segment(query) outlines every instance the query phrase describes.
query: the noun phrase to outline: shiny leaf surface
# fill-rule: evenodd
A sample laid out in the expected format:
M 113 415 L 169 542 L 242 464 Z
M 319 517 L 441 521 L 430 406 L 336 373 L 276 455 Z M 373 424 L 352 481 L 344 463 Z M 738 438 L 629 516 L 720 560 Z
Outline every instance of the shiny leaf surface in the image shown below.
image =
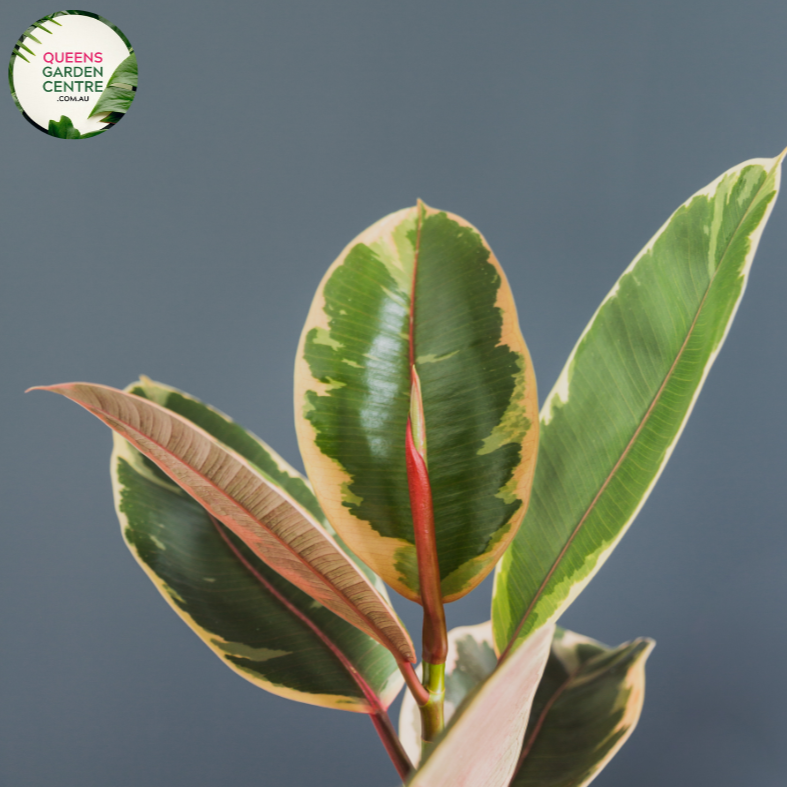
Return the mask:
M 527 506 L 537 444 L 536 389 L 531 362 L 519 328 L 513 299 L 501 267 L 483 237 L 462 218 L 420 205 L 386 216 L 351 242 L 326 273 L 309 312 L 297 354 L 295 404 L 299 441 L 307 471 L 326 515 L 351 548 L 395 589 L 414 601 L 420 596 L 405 458 L 405 433 L 411 401 L 411 363 L 420 379 L 442 594 L 447 602 L 467 594 L 491 570 L 518 528 Z
M 121 62 L 110 77 L 95 106 L 90 112 L 89 117 L 105 112 L 122 115 L 127 112 L 135 96 L 135 90 L 138 84 L 138 68 L 136 54 L 132 52 L 126 59 Z

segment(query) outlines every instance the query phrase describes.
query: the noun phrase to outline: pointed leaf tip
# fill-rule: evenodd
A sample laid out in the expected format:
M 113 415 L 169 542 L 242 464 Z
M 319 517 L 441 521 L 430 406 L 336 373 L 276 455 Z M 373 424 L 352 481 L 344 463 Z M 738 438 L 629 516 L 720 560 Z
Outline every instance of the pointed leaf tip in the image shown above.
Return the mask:
M 555 636 L 549 660 L 535 699 L 516 773 L 509 787 L 560 787 L 567 784 L 577 787 L 588 785 L 610 761 L 632 733 L 638 722 L 645 696 L 645 663 L 656 642 L 647 638 L 638 639 L 615 648 L 609 648 L 596 641 L 560 628 Z

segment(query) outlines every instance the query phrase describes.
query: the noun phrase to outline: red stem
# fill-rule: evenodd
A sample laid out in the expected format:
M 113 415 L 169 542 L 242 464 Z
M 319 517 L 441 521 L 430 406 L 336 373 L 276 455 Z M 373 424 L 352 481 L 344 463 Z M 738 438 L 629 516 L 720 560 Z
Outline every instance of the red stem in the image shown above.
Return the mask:
M 404 677 L 406 683 L 418 705 L 423 706 L 427 704 L 430 698 L 428 691 L 419 679 L 411 663 L 405 662 L 400 662 L 399 667 Z
M 389 716 L 384 710 L 379 712 L 368 714 L 387 752 L 403 782 L 407 781 L 413 770 L 413 766 L 395 731 Z

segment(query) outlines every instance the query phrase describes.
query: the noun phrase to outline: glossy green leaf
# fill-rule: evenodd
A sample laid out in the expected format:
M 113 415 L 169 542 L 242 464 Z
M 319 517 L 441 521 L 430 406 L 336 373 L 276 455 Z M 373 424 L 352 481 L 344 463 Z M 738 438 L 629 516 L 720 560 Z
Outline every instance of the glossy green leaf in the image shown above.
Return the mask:
M 350 547 L 393 587 L 412 600 L 419 600 L 418 576 L 405 461 L 405 436 L 411 393 L 411 353 L 421 385 L 442 594 L 447 602 L 465 595 L 484 578 L 510 542 L 524 514 L 531 485 L 537 437 L 535 380 L 527 349 L 519 329 L 513 298 L 501 268 L 481 234 L 462 218 L 418 205 L 383 218 L 352 241 L 326 273 L 309 312 L 297 354 L 295 404 L 299 442 L 307 471 L 328 518 Z
M 138 67 L 136 55 L 132 52 L 128 57 L 119 64 L 111 76 L 108 82 L 108 86 L 115 86 L 124 85 L 134 87 L 138 87 Z
M 44 389 L 66 396 L 84 407 L 125 438 L 237 536 L 251 551 L 271 568 L 310 596 L 384 645 L 401 661 L 415 661 L 413 647 L 408 635 L 388 603 L 356 565 L 304 507 L 285 490 L 245 458 L 184 417 L 148 399 L 105 386 L 83 383 L 72 383 L 48 387 Z
M 92 117 L 104 112 L 111 113 L 119 113 L 123 114 L 127 112 L 135 96 L 134 92 L 125 88 L 115 87 L 107 87 L 102 93 L 94 108 L 90 113 L 88 117 Z
M 408 783 L 412 787 L 507 787 L 516 767 L 533 700 L 549 654 L 554 627 L 550 625 L 541 628 L 505 659 L 486 680 L 467 696 L 448 724 L 445 731 L 425 761 Z
M 115 70 L 108 81 L 106 86 L 88 117 L 104 112 L 121 113 L 127 112 L 135 96 L 134 88 L 138 86 L 138 69 L 136 55 L 132 52 Z
M 744 290 L 759 239 L 773 206 L 780 182 L 781 158 L 751 160 L 729 170 L 680 206 L 629 266 L 587 326 L 542 409 L 539 456 L 531 503 L 523 525 L 497 569 L 493 603 L 493 623 L 498 651 L 559 616 L 596 573 L 630 525 L 652 489 L 675 446 L 711 366 L 722 345 Z
M 595 641 L 558 628 L 553 642 L 549 660 L 534 701 L 518 769 L 510 787 L 582 787 L 590 783 L 614 756 L 633 731 L 639 719 L 644 699 L 645 663 L 655 643 L 648 639 L 641 639 L 610 649 Z
M 277 695 L 320 706 L 366 712 L 387 707 L 403 684 L 395 659 L 384 647 L 316 602 L 263 563 L 246 546 L 121 436 L 115 433 L 111 469 L 116 505 L 124 541 L 166 601 L 225 664 L 249 681 Z M 304 479 L 265 444 L 224 415 L 180 391 L 144 378 L 127 389 L 189 419 L 247 459 L 319 519 L 323 517 L 316 500 Z
M 52 136 L 59 138 L 70 139 L 85 139 L 103 133 L 103 129 L 98 131 L 90 132 L 86 134 L 81 134 L 77 128 L 73 126 L 71 119 L 66 116 L 61 116 L 59 121 L 50 120 L 48 126 L 48 133 Z
M 112 112 L 102 119 L 102 123 L 103 122 L 110 124 L 115 124 L 119 122 L 119 120 L 123 118 L 125 113 L 121 112 Z
M 59 121 L 49 120 L 48 133 L 52 136 L 59 138 L 70 139 L 81 139 L 81 133 L 74 127 L 70 118 L 62 115 Z

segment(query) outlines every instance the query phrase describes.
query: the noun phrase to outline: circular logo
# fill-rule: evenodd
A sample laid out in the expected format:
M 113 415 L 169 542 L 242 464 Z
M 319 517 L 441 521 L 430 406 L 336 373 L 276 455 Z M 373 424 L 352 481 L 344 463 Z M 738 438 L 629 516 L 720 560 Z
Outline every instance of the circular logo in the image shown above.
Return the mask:
M 71 10 L 58 12 L 38 20 L 25 30 L 14 47 L 9 67 L 9 79 L 12 97 L 25 118 L 32 124 L 49 135 L 66 139 L 82 139 L 95 136 L 111 128 L 123 118 L 134 98 L 138 83 L 136 55 L 126 36 L 106 19 L 94 13 Z

